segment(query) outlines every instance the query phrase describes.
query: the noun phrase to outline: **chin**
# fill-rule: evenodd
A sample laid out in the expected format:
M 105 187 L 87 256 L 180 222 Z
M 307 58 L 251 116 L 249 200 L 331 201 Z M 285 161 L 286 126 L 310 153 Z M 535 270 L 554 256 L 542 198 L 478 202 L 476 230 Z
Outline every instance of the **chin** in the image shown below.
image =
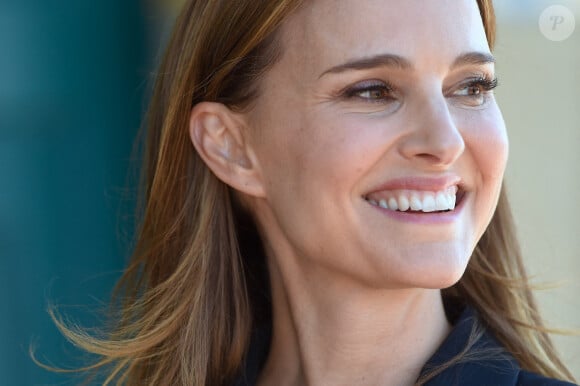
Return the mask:
M 406 253 L 398 259 L 401 264 L 381 264 L 380 269 L 374 270 L 375 275 L 380 272 L 382 277 L 380 280 L 382 283 L 381 287 L 396 288 L 411 288 L 442 289 L 450 287 L 457 283 L 461 278 L 465 271 L 472 251 L 461 248 L 461 251 L 453 250 L 438 251 L 430 249 L 424 253 Z
M 421 288 L 436 289 L 443 289 L 448 288 L 456 284 L 461 278 L 465 272 L 465 268 L 453 270 L 448 270 L 445 272 L 439 272 L 432 274 L 430 278 L 426 278 L 424 285 L 421 286 Z

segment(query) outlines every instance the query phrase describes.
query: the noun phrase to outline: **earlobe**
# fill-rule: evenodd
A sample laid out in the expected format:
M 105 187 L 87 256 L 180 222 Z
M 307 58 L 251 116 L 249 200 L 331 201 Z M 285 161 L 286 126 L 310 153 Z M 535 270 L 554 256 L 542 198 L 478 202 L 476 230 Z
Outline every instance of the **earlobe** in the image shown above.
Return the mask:
M 251 149 L 245 137 L 247 134 L 243 119 L 224 105 L 219 103 L 209 102 L 201 102 L 192 109 L 190 117 L 190 138 L 199 155 L 216 176 L 225 183 L 240 191 L 253 196 L 261 196 L 263 192 L 257 162 L 252 162 Z

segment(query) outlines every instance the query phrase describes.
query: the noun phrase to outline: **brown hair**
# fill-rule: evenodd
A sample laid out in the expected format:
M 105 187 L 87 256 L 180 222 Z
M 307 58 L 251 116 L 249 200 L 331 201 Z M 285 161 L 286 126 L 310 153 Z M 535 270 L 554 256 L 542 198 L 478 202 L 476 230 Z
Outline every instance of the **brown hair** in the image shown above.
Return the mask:
M 119 310 L 112 331 L 101 339 L 68 329 L 58 318 L 56 323 L 75 344 L 101 357 L 100 361 L 87 369 L 109 368 L 104 384 L 116 383 L 131 385 L 155 384 L 164 385 L 222 385 L 233 378 L 243 362 L 257 306 L 255 296 L 250 294 L 268 291 L 267 278 L 255 270 L 249 260 L 264 256 L 250 256 L 245 247 L 261 250 L 252 225 L 238 208 L 229 187 L 212 174 L 193 148 L 188 133 L 189 117 L 192 106 L 202 101 L 218 101 L 233 109 L 245 109 L 259 92 L 259 78 L 277 59 L 281 51 L 276 38 L 278 27 L 300 4 L 302 0 L 189 0 L 178 18 L 165 58 L 160 67 L 148 117 L 148 129 L 145 153 L 142 218 L 132 259 L 118 286 L 115 300 Z M 525 369 L 552 377 L 571 380 L 572 376 L 557 356 L 540 318 L 528 284 L 505 193 L 502 189 L 497 209 L 490 224 L 476 248 L 463 278 L 453 287 L 444 291 L 444 296 L 460 296 L 478 310 L 484 323 Z M 495 44 L 495 17 L 491 0 L 477 0 L 490 47 Z

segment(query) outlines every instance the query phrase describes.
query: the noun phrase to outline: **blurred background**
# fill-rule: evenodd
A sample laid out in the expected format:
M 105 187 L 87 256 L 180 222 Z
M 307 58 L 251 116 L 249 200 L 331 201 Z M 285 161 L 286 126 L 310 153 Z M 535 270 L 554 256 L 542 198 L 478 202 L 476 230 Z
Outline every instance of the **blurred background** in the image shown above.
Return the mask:
M 535 292 L 549 327 L 580 328 L 580 95 L 577 91 L 580 87 L 580 0 L 536 1 L 495 0 L 498 19 L 498 38 L 494 54 L 498 62 L 496 68 L 500 84 L 496 94 L 507 125 L 510 138 L 510 156 L 506 180 L 528 270 L 537 284 L 558 284 L 555 288 Z M 554 339 L 564 359 L 580 383 L 580 337 L 554 335 Z M 566 38 L 572 29 L 573 16 L 575 20 L 575 30 Z M 557 4 L 565 8 L 549 8 Z
M 47 302 L 67 306 L 61 310 L 84 326 L 98 325 L 93 312 L 105 306 L 112 287 L 126 261 L 130 247 L 137 157 L 132 150 L 150 90 L 151 78 L 164 41 L 181 1 L 140 0 L 0 0 L 0 385 L 51 385 L 78 384 L 78 376 L 52 374 L 37 367 L 30 359 L 29 346 L 36 346 L 38 358 L 54 365 L 73 367 L 83 363 L 84 357 L 65 342 L 46 313 Z M 555 25 L 540 27 L 541 13 L 552 4 L 564 5 L 580 24 L 580 0 L 561 1 L 533 0 L 496 0 L 499 34 L 495 54 L 498 58 L 497 71 L 501 84 L 497 93 L 510 134 L 511 150 L 507 182 L 530 272 L 536 283 L 561 283 L 558 288 L 538 292 L 541 307 L 551 327 L 580 328 L 580 205 L 577 199 L 580 188 L 580 53 L 580 26 L 563 41 L 560 28 L 570 28 L 568 14 L 543 15 Z M 580 337 L 554 337 L 565 360 L 580 379 Z

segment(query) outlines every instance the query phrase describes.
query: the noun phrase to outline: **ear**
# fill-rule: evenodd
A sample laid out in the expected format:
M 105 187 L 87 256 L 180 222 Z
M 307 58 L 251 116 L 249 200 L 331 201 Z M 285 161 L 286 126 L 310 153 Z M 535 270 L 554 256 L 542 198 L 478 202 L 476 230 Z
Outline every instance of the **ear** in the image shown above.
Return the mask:
M 247 128 L 242 115 L 234 112 L 223 104 L 212 102 L 202 102 L 194 106 L 191 112 L 189 129 L 191 141 L 201 158 L 217 177 L 225 183 L 239 191 L 252 196 L 263 196 L 264 191 L 257 160 L 247 140 Z

